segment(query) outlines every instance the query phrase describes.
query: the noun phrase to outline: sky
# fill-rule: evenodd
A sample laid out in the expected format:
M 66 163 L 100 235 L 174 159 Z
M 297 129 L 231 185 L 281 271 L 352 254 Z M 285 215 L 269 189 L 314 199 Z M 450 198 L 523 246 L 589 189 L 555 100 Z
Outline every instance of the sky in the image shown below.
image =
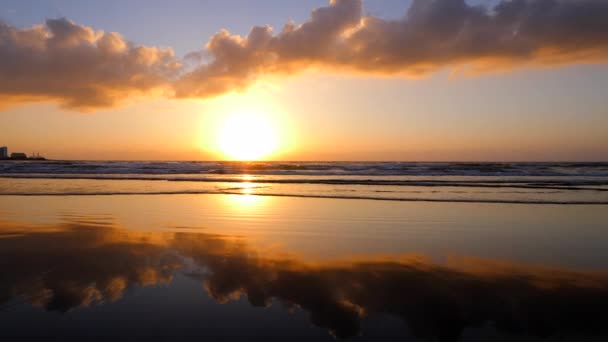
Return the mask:
M 524 0 L 502 1 L 423 0 L 248 1 L 3 1 L 0 5 L 0 145 L 7 145 L 10 151 L 38 152 L 52 159 L 155 160 L 203 160 L 248 159 L 293 160 L 516 161 L 607 161 L 608 153 L 608 2 L 599 0 Z

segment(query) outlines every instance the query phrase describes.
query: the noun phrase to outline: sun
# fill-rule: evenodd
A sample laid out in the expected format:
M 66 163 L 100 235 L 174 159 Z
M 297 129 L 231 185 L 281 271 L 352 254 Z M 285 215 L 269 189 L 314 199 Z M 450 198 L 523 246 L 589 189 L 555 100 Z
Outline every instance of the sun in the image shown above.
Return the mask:
M 291 121 L 289 112 L 281 108 L 275 97 L 271 96 L 264 90 L 251 90 L 246 93 L 235 93 L 205 101 L 197 109 L 200 113 L 198 141 L 200 148 L 204 153 L 217 160 L 248 161 L 275 160 L 283 158 L 293 152 L 296 142 L 297 133 Z
M 239 113 L 226 118 L 220 130 L 218 137 L 218 145 L 223 155 L 232 160 L 247 161 L 258 160 L 268 158 L 277 149 L 278 145 L 277 136 L 272 124 L 266 117 L 252 113 Z

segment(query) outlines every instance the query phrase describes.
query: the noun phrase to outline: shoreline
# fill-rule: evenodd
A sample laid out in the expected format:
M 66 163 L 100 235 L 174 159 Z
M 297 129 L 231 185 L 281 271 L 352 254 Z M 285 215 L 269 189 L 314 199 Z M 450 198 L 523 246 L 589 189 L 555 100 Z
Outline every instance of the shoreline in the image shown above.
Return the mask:
M 483 204 L 535 205 L 583 206 L 588 205 L 596 206 L 608 205 L 608 201 L 595 202 L 591 201 L 539 201 L 495 200 L 463 199 L 430 199 L 408 198 L 384 198 L 360 196 L 354 196 L 350 197 L 346 196 L 304 195 L 276 194 L 265 193 L 251 194 L 236 192 L 195 192 L 171 192 L 131 192 L 127 193 L 123 192 L 101 193 L 72 193 L 68 192 L 64 193 L 0 193 L 0 197 L 8 197 L 12 196 L 19 197 L 94 197 L 123 196 L 160 196 L 167 195 L 171 196 L 188 195 L 234 195 L 246 197 L 277 197 L 300 198 L 346 200 L 386 201 L 387 202 L 414 202 L 419 203 L 423 202 L 438 203 L 460 203 Z

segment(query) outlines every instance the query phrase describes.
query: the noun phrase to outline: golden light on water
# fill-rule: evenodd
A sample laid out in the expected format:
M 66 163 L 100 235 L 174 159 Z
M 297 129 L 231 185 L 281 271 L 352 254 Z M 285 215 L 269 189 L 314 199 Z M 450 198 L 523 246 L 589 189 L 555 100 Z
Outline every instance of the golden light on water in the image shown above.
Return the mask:
M 267 197 L 254 194 L 252 188 L 243 188 L 240 194 L 231 194 L 226 196 L 227 200 L 233 208 L 240 210 L 249 209 L 255 209 L 258 205 L 262 204 Z
M 238 186 L 241 190 L 240 189 L 241 194 L 248 195 L 254 194 L 254 193 L 256 186 L 255 184 L 248 181 L 244 181 L 243 183 L 239 183 Z

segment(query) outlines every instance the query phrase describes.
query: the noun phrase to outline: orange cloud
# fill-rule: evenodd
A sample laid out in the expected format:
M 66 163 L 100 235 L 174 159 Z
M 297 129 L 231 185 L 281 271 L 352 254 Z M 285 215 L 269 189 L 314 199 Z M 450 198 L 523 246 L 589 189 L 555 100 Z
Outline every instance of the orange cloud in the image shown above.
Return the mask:
M 111 106 L 131 96 L 162 90 L 168 86 L 168 78 L 174 75 L 180 69 L 180 64 L 175 58 L 172 50 L 134 45 L 125 41 L 119 33 L 96 31 L 89 27 L 76 24 L 66 19 L 48 19 L 43 25 L 19 29 L 0 22 L 0 96 L 3 104 L 25 100 L 53 100 L 65 107 L 83 110 L 94 108 Z
M 106 33 L 75 24 L 65 19 L 49 20 L 43 25 L 20 30 L 0 23 L 0 98 L 13 100 L 34 98 L 56 100 L 66 107 L 80 109 L 111 106 L 131 96 L 154 93 L 176 98 L 206 98 L 245 88 L 265 74 L 291 74 L 310 68 L 381 75 L 420 77 L 444 68 L 471 74 L 499 71 L 531 66 L 550 66 L 574 63 L 605 62 L 608 58 L 608 2 L 600 0 L 503 0 L 491 8 L 468 4 L 463 0 L 415 0 L 400 20 L 389 20 L 363 15 L 362 0 L 331 0 L 328 6 L 314 9 L 309 20 L 297 26 L 290 22 L 276 35 L 269 26 L 255 26 L 245 38 L 223 29 L 211 37 L 203 50 L 190 53 L 182 60 L 175 58 L 172 50 L 132 45 L 116 33 Z M 183 67 L 202 60 L 203 55 L 210 57 L 210 61 L 191 68 Z
M 469 5 L 463 0 L 415 0 L 401 20 L 387 20 L 370 16 L 362 16 L 362 0 L 332 0 L 329 6 L 313 10 L 310 20 L 296 27 L 289 22 L 277 36 L 267 27 L 254 27 L 245 38 L 222 30 L 210 39 L 204 52 L 213 57 L 213 61 L 187 74 L 175 83 L 176 97 L 206 97 L 245 87 L 259 76 L 270 73 L 293 73 L 309 67 L 360 73 L 418 77 L 445 68 L 464 68 L 469 73 L 489 72 L 526 66 L 555 65 L 573 63 L 607 61 L 608 55 L 608 2 L 593 0 L 570 1 L 564 0 L 524 0 L 502 1 L 492 9 Z

